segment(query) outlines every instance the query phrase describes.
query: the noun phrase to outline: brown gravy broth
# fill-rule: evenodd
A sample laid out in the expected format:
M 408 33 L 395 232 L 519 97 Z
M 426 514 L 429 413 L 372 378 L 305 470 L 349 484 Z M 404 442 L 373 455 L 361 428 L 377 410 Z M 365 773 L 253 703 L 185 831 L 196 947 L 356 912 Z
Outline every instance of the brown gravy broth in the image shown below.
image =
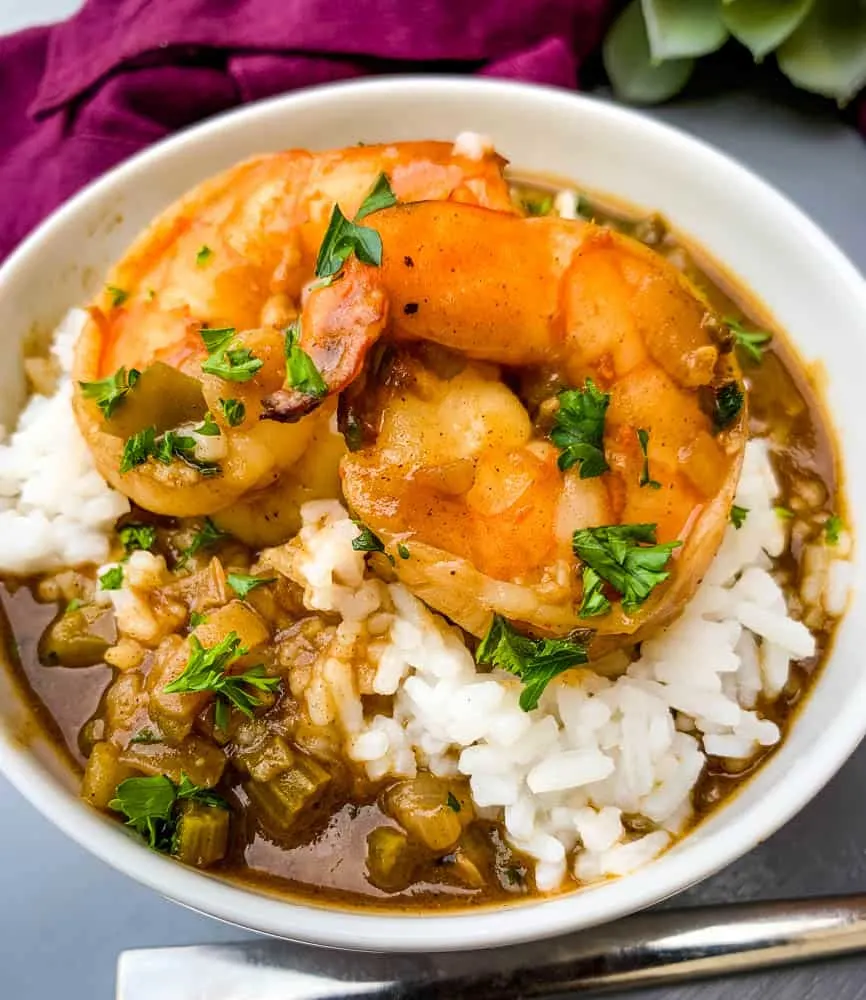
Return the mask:
M 479 820 L 473 824 L 477 866 L 484 884 L 467 880 L 450 855 L 419 861 L 409 884 L 397 891 L 385 891 L 367 879 L 366 836 L 376 827 L 397 825 L 383 809 L 380 786 L 345 775 L 316 808 L 318 814 L 288 838 L 274 838 L 259 821 L 238 774 L 230 765 L 217 789 L 231 803 L 233 815 L 228 855 L 211 871 L 267 891 L 303 897 L 314 902 L 371 907 L 452 908 L 514 901 L 535 894 L 531 864 L 508 846 L 498 825 Z M 742 365 L 749 388 L 750 426 L 754 434 L 771 434 L 785 449 L 775 462 L 782 489 L 780 505 L 797 515 L 804 495 L 810 496 L 809 517 L 795 519 L 791 548 L 776 564 L 791 592 L 798 593 L 803 547 L 821 533 L 823 518 L 832 513 L 844 515 L 831 433 L 813 380 L 777 330 L 760 363 Z M 72 668 L 42 665 L 37 651 L 40 635 L 64 608 L 64 602 L 36 598 L 37 582 L 12 580 L 3 587 L 3 629 L 10 660 L 39 719 L 79 773 L 85 762 L 92 733 L 90 721 L 99 717 L 114 673 L 107 665 Z M 734 318 L 752 329 L 773 330 L 761 308 L 716 265 L 672 233 L 658 216 L 638 217 L 608 199 L 594 198 L 581 203 L 581 214 L 641 240 L 674 261 L 702 289 L 721 316 Z M 790 680 L 778 702 L 757 706 L 784 730 L 812 683 L 832 641 L 832 622 L 819 618 L 807 621 L 817 640 L 817 656 L 792 665 Z M 699 781 L 695 794 L 696 822 L 735 792 L 762 761 L 753 759 L 739 772 L 714 759 Z M 514 180 L 514 198 L 525 206 L 543 209 L 560 186 L 549 179 Z M 794 596 L 792 612 L 802 613 Z M 153 524 L 160 520 L 144 515 Z

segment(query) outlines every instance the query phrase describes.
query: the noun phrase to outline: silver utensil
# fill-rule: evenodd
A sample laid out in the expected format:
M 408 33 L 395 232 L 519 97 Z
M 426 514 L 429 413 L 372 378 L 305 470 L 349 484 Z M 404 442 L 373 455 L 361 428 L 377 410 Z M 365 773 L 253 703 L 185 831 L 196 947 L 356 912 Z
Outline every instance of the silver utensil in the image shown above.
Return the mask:
M 327 950 L 267 939 L 231 944 L 126 951 L 119 958 L 117 1000 L 306 1000 L 336 1000 L 340 998 L 384 998 L 388 1000 L 506 1000 L 666 984 L 848 954 L 866 949 L 866 894 L 800 901 L 751 903 L 644 913 L 589 932 L 513 948 L 442 955 L 384 955 Z

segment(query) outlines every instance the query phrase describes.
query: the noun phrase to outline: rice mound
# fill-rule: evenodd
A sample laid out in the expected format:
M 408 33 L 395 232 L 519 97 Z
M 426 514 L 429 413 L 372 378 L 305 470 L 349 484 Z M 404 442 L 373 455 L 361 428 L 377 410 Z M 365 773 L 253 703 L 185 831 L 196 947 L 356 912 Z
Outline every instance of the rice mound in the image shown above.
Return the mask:
M 593 666 L 569 671 L 549 685 L 537 710 L 527 713 L 519 708 L 520 681 L 503 672 L 479 673 L 458 631 L 396 583 L 387 584 L 366 574 L 364 555 L 350 547 L 358 529 L 339 501 L 315 501 L 302 507 L 303 526 L 296 540 L 264 557 L 303 586 L 306 607 L 342 615 L 335 641 L 303 695 L 315 722 L 339 721 L 347 733 L 347 756 L 364 765 L 370 777 L 413 776 L 420 765 L 440 775 L 468 775 L 474 800 L 485 815 L 502 819 L 513 845 L 535 859 L 538 889 L 555 890 L 570 868 L 580 881 L 627 873 L 658 855 L 689 823 L 693 814 L 690 796 L 710 755 L 743 761 L 780 740 L 779 728 L 755 709 L 759 695 L 774 700 L 785 685 L 791 660 L 814 655 L 815 641 L 806 626 L 788 615 L 784 594 L 770 573 L 772 557 L 785 550 L 785 529 L 773 507 L 778 491 L 765 440 L 749 441 L 736 502 L 750 511 L 741 529 L 730 526 L 707 577 L 678 620 L 641 645 L 640 657 L 633 662 L 619 652 Z M 371 690 L 394 697 L 393 714 L 365 720 L 356 678 L 358 647 L 375 667 Z
M 0 445 L 0 572 L 25 575 L 104 561 L 109 552 L 109 538 L 116 519 L 131 509 L 126 498 L 109 487 L 96 471 L 93 460 L 72 413 L 72 362 L 74 345 L 88 317 L 83 310 L 72 310 L 58 327 L 50 353 L 61 373 L 54 395 L 33 395 L 20 415 L 17 427 L 7 442 Z

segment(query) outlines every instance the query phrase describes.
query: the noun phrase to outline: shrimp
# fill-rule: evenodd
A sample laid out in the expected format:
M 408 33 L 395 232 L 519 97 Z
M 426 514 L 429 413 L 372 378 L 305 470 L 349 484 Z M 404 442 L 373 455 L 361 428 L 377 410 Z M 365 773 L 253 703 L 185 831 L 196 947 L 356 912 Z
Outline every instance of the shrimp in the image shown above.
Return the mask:
M 478 204 L 497 211 L 513 211 L 501 158 L 493 154 L 474 159 L 454 154 L 448 143 L 425 142 L 361 147 L 318 153 L 297 150 L 256 157 L 200 184 L 160 215 L 109 272 L 105 288 L 89 307 L 89 319 L 76 348 L 74 412 L 100 472 L 110 484 L 148 511 L 175 516 L 210 515 L 252 494 L 255 510 L 263 492 L 279 484 L 332 415 L 333 404 L 290 427 L 260 420 L 263 400 L 279 390 L 285 379 L 285 328 L 298 314 L 302 290 L 312 277 L 318 249 L 335 203 L 351 218 L 380 174 L 385 173 L 396 196 L 405 202 L 428 198 Z M 226 333 L 211 372 L 201 370 L 208 357 L 202 330 Z M 126 445 L 132 434 L 154 432 L 138 451 L 139 462 L 130 468 Z M 385 323 L 383 299 L 370 318 L 374 326 Z M 113 397 L 110 384 L 99 391 L 104 380 L 117 381 Z
M 721 542 L 739 475 L 746 437 L 744 395 L 735 358 L 703 296 L 675 267 L 646 247 L 601 227 L 555 219 L 523 219 L 463 206 L 423 204 L 391 209 L 369 219 L 381 234 L 386 256 L 375 274 L 392 310 L 384 352 L 396 359 L 368 371 L 363 389 L 343 386 L 343 425 L 361 433 L 360 446 L 341 461 L 343 491 L 354 513 L 382 540 L 400 578 L 421 597 L 469 631 L 482 636 L 495 612 L 555 636 L 585 627 L 593 630 L 592 656 L 626 639 L 630 642 L 671 619 L 695 589 Z M 592 567 L 578 552 L 576 532 L 622 526 L 633 532 L 650 525 L 647 537 L 668 548 L 662 577 L 640 601 L 624 602 L 601 580 L 603 614 L 581 614 Z M 548 437 L 568 387 L 604 397 L 600 448 L 602 468 L 589 476 L 579 461 L 561 471 L 563 448 Z M 328 316 L 327 300 L 348 295 L 337 284 L 311 292 L 303 312 L 315 320 Z M 371 269 L 354 261 L 348 263 L 342 281 L 369 280 Z M 317 322 L 310 322 L 305 347 L 316 361 Z

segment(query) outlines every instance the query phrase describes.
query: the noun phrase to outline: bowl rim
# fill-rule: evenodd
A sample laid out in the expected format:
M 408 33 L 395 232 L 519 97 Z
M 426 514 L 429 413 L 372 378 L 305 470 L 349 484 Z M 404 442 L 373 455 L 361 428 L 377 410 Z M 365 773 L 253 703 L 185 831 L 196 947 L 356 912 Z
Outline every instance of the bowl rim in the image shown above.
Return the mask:
M 182 905 L 225 922 L 286 939 L 353 950 L 395 952 L 465 950 L 519 944 L 607 922 L 651 905 L 722 869 L 780 828 L 835 774 L 866 734 L 866 716 L 852 697 L 841 706 L 818 751 L 801 762 L 797 772 L 777 781 L 762 800 L 726 824 L 724 836 L 702 837 L 700 827 L 684 839 L 679 847 L 645 868 L 606 884 L 605 889 L 583 913 L 573 903 L 595 894 L 591 888 L 531 902 L 459 912 L 399 914 L 315 906 L 299 900 L 281 898 L 185 868 L 177 862 L 146 850 L 115 822 L 76 800 L 11 734 L 0 727 L 0 770 L 27 800 L 72 839 L 106 863 Z M 125 184 L 171 150 L 200 141 L 241 119 L 330 103 L 385 99 L 393 92 L 471 97 L 484 94 L 555 106 L 567 116 L 577 107 L 586 118 L 614 124 L 649 142 L 660 142 L 728 176 L 730 182 L 784 217 L 793 239 L 805 239 L 828 268 L 866 304 L 866 286 L 858 271 L 831 239 L 785 196 L 737 161 L 705 142 L 640 113 L 605 100 L 551 87 L 482 78 L 414 75 L 339 82 L 274 97 L 225 112 L 148 147 L 84 187 L 40 224 L 0 267 L 0 289 L 53 238 L 54 230 L 113 186 Z

